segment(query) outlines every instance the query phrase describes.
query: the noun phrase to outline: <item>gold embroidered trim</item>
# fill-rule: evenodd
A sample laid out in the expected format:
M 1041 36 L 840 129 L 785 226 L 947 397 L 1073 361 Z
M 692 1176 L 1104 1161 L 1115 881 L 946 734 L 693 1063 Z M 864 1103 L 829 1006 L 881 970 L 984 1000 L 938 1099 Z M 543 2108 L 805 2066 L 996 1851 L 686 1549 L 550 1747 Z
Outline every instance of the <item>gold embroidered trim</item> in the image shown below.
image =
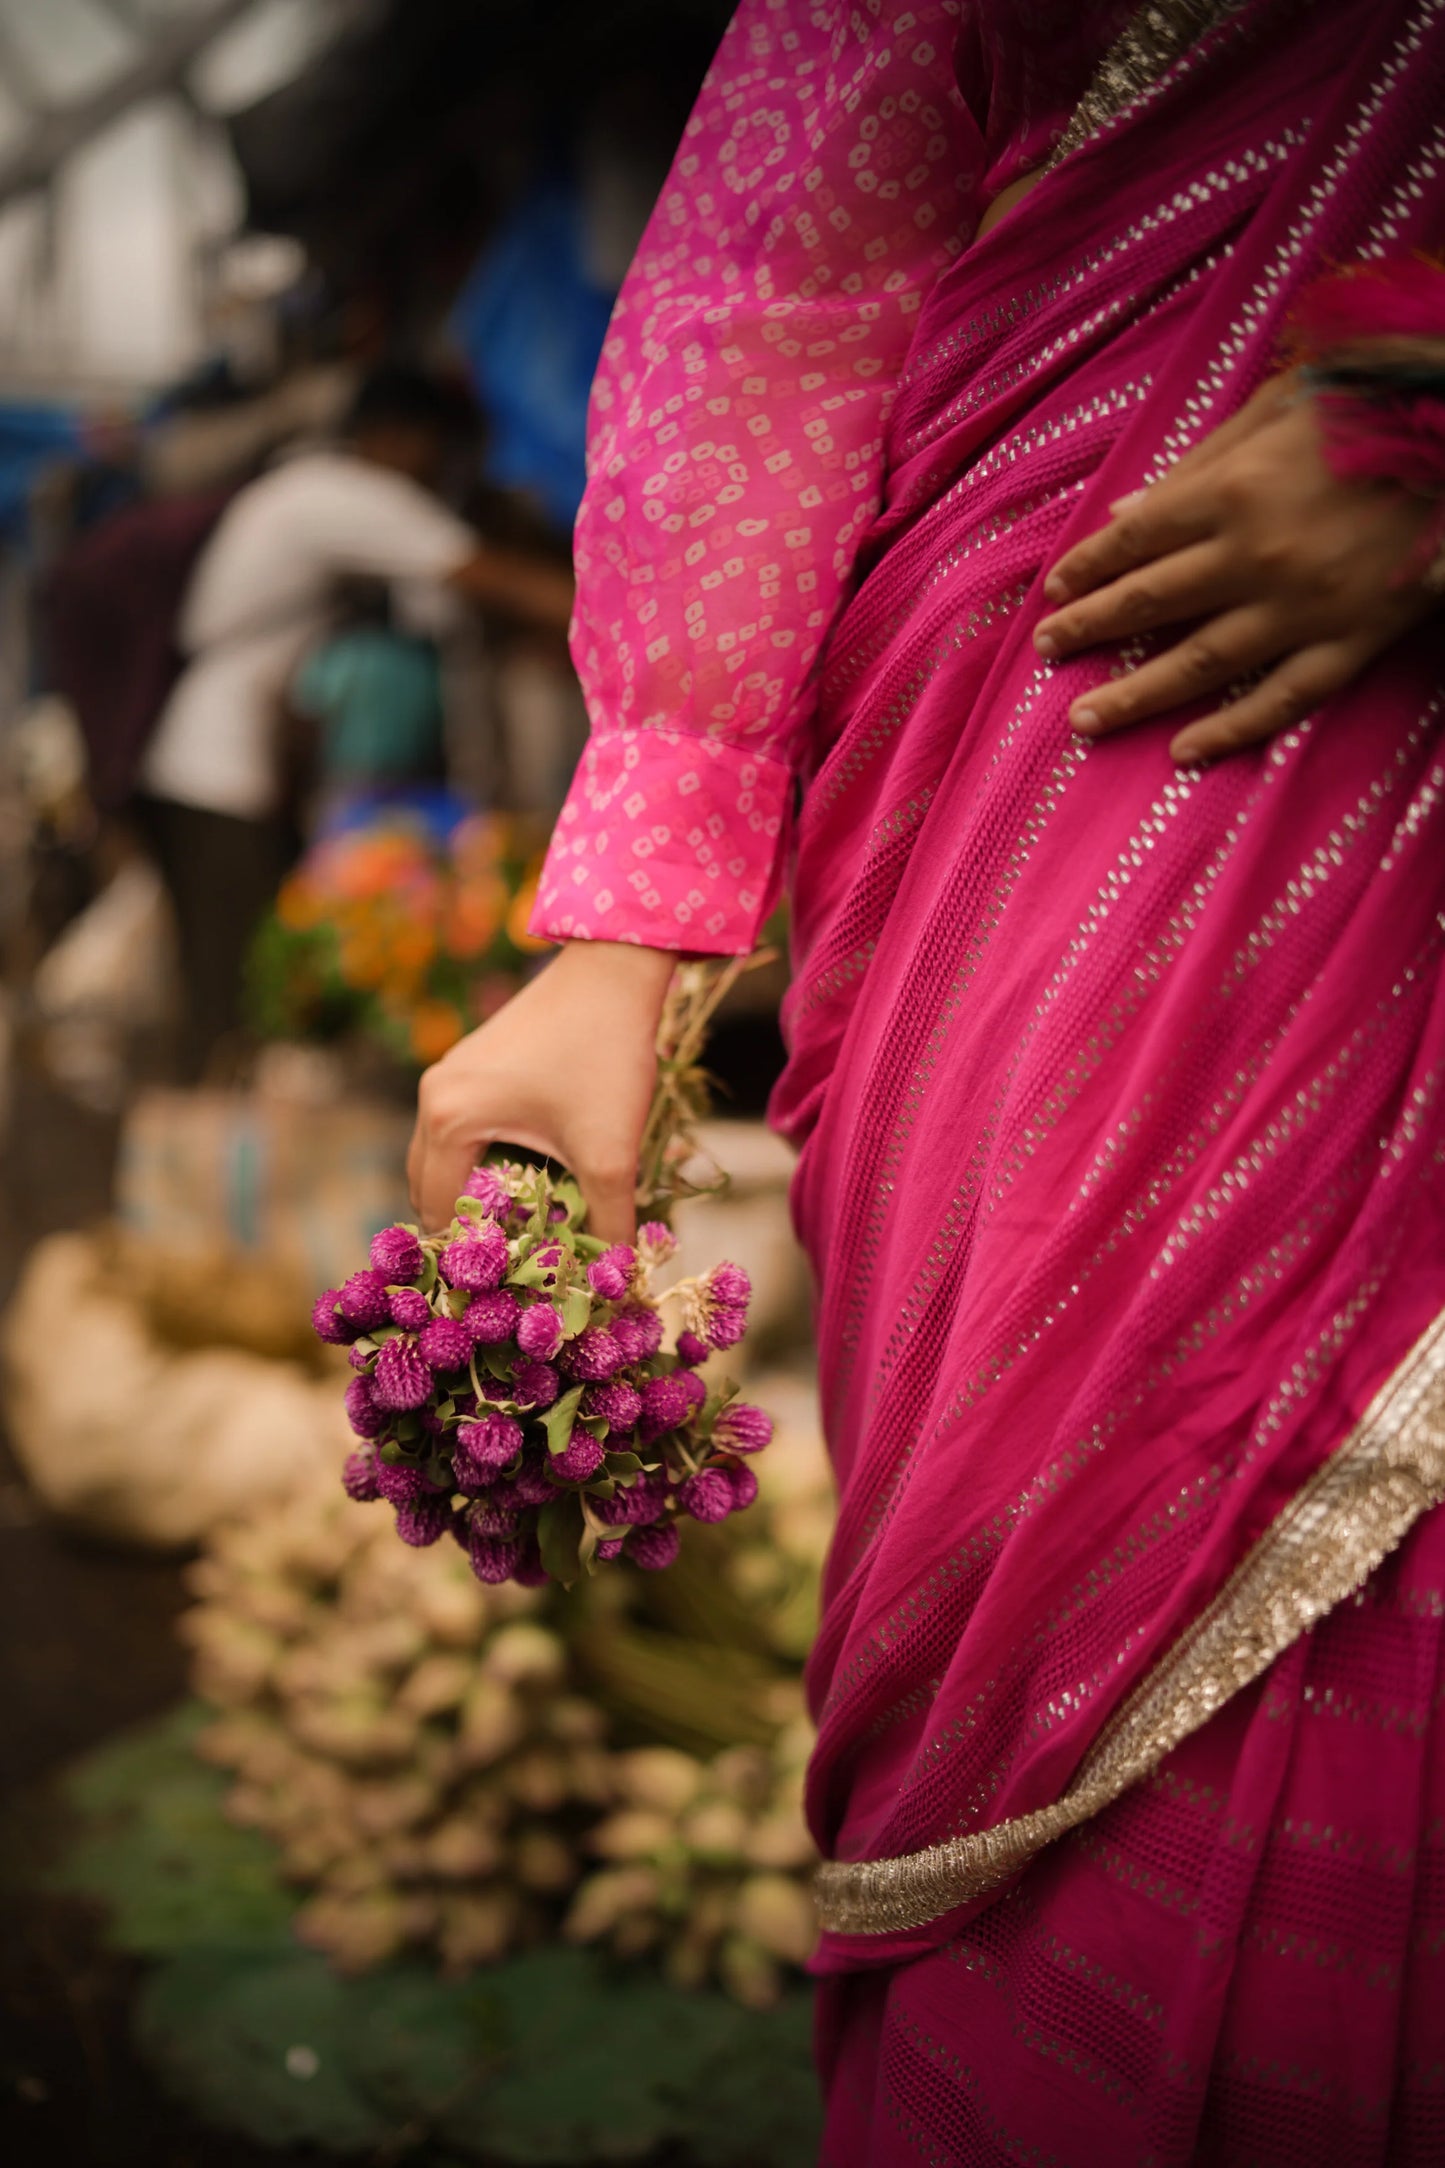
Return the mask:
M 1041 169 L 1047 173 L 1119 114 L 1165 73 L 1184 51 L 1229 15 L 1240 11 L 1246 0 L 1150 0 L 1136 13 L 1100 63 L 1065 131 Z
M 1360 1587 L 1426 1511 L 1445 1500 L 1445 1319 L 1443 1314 L 1410 1351 L 1348 1436 L 1281 1513 L 1210 1605 L 1126 1700 L 1089 1750 L 1068 1789 L 1055 1803 L 984 1830 L 890 1860 L 824 1863 L 817 1872 L 816 1895 L 823 1926 L 834 1934 L 887 1934 L 921 1927 L 1016 1874 L 1046 1845 L 1092 1817 L 1150 1771 L 1274 1661 L 1296 1638 Z

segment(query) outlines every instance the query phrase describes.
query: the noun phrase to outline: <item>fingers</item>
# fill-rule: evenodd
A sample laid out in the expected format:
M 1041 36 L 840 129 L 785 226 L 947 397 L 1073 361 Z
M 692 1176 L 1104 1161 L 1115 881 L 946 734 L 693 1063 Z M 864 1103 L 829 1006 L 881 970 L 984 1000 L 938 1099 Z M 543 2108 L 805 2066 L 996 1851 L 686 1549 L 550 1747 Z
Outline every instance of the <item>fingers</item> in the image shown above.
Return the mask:
M 1218 508 L 1213 497 L 1211 468 L 1276 416 L 1296 395 L 1296 375 L 1291 372 L 1268 381 L 1236 414 L 1210 432 L 1161 479 L 1113 503 L 1109 524 L 1068 551 L 1049 572 L 1043 591 L 1047 601 L 1059 603 L 1092 591 L 1138 566 L 1202 540 L 1217 524 Z
M 1127 574 L 1048 617 L 1035 629 L 1035 649 L 1048 659 L 1059 658 L 1100 643 L 1125 639 L 1142 632 L 1212 614 L 1230 600 L 1238 585 L 1238 570 L 1221 544 L 1213 541 L 1194 545 Z
M 1189 483 L 1175 496 L 1167 482 L 1123 500 L 1109 525 L 1070 549 L 1047 576 L 1043 591 L 1046 599 L 1057 604 L 1091 592 L 1143 564 L 1203 541 L 1215 526 L 1215 507 L 1207 485 Z
M 489 1139 L 465 1106 L 457 1103 L 456 1089 L 444 1064 L 439 1064 L 423 1073 L 418 1090 L 418 1115 L 408 1156 L 408 1180 L 413 1206 L 424 1232 L 444 1228 L 454 1215 L 455 1202 Z
M 1276 661 L 1288 637 L 1281 634 L 1277 617 L 1264 605 L 1253 605 L 1226 612 L 1124 677 L 1106 682 L 1081 695 L 1069 710 L 1070 725 L 1083 736 L 1098 737 L 1223 690 L 1241 677 Z
M 577 1174 L 587 1206 L 588 1230 L 609 1244 L 632 1243 L 636 1233 L 636 1213 L 635 1198 L 637 1171 L 635 1161 L 631 1164 L 615 1163 L 603 1171 L 593 1170 Z
M 1355 676 L 1368 656 L 1342 640 L 1301 649 L 1271 671 L 1262 682 L 1225 707 L 1184 727 L 1170 743 L 1171 758 L 1180 766 L 1217 758 L 1273 737 L 1298 725 Z

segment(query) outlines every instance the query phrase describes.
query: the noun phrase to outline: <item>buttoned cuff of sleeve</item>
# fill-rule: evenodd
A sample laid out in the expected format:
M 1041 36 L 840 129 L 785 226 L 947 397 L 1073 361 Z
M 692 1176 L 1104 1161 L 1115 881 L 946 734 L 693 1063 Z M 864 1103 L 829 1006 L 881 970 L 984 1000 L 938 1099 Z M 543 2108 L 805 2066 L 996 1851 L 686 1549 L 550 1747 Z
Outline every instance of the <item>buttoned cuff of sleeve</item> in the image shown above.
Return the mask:
M 555 830 L 531 918 L 531 931 L 540 938 L 621 941 L 697 954 L 726 955 L 749 953 L 780 889 L 792 771 L 777 759 L 712 739 L 649 727 L 597 734 L 588 742 Z

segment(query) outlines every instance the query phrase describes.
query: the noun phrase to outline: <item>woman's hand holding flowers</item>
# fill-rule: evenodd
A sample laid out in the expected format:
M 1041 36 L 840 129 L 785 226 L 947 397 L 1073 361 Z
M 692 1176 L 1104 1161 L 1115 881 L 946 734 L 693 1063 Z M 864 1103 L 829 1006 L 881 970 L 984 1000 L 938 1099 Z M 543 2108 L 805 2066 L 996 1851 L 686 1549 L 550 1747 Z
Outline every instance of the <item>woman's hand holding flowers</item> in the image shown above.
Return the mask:
M 552 962 L 485 1025 L 470 1034 L 423 1075 L 407 1170 L 413 1204 L 424 1229 L 445 1226 L 472 1169 L 493 1142 L 505 1141 L 536 1151 L 569 1167 L 584 1190 L 592 1232 L 611 1243 L 631 1241 L 635 1223 L 634 1193 L 639 1147 L 656 1079 L 655 1032 L 675 961 L 671 953 L 623 944 L 578 941 L 567 943 Z

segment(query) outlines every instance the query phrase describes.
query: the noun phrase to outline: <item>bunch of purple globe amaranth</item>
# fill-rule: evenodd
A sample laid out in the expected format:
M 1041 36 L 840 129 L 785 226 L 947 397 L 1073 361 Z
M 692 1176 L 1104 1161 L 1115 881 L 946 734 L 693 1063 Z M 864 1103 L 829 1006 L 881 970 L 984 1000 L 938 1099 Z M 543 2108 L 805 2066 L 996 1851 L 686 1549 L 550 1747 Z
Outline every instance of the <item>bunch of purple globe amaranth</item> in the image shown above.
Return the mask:
M 586 1232 L 582 1194 L 573 1179 L 503 1162 L 476 1169 L 444 1235 L 426 1238 L 405 1225 L 386 1228 L 372 1242 L 370 1266 L 318 1300 L 312 1318 L 322 1340 L 348 1345 L 355 1376 L 345 1397 L 360 1443 L 344 1472 L 351 1497 L 391 1503 L 402 1540 L 424 1546 L 450 1533 L 464 1546 L 481 1581 L 571 1584 L 596 1563 L 626 1557 L 647 1570 L 665 1568 L 678 1554 L 680 1517 L 716 1522 L 753 1503 L 758 1483 L 746 1460 L 772 1437 L 769 1417 L 737 1399 L 731 1382 L 710 1387 L 698 1370 L 712 1352 L 734 1346 L 743 1335 L 751 1290 L 746 1272 L 729 1263 L 657 1295 L 653 1275 L 676 1251 L 675 1239 L 660 1221 L 642 1225 L 635 1247 L 606 1244 Z M 665 1350 L 664 1301 L 681 1317 L 675 1348 Z

